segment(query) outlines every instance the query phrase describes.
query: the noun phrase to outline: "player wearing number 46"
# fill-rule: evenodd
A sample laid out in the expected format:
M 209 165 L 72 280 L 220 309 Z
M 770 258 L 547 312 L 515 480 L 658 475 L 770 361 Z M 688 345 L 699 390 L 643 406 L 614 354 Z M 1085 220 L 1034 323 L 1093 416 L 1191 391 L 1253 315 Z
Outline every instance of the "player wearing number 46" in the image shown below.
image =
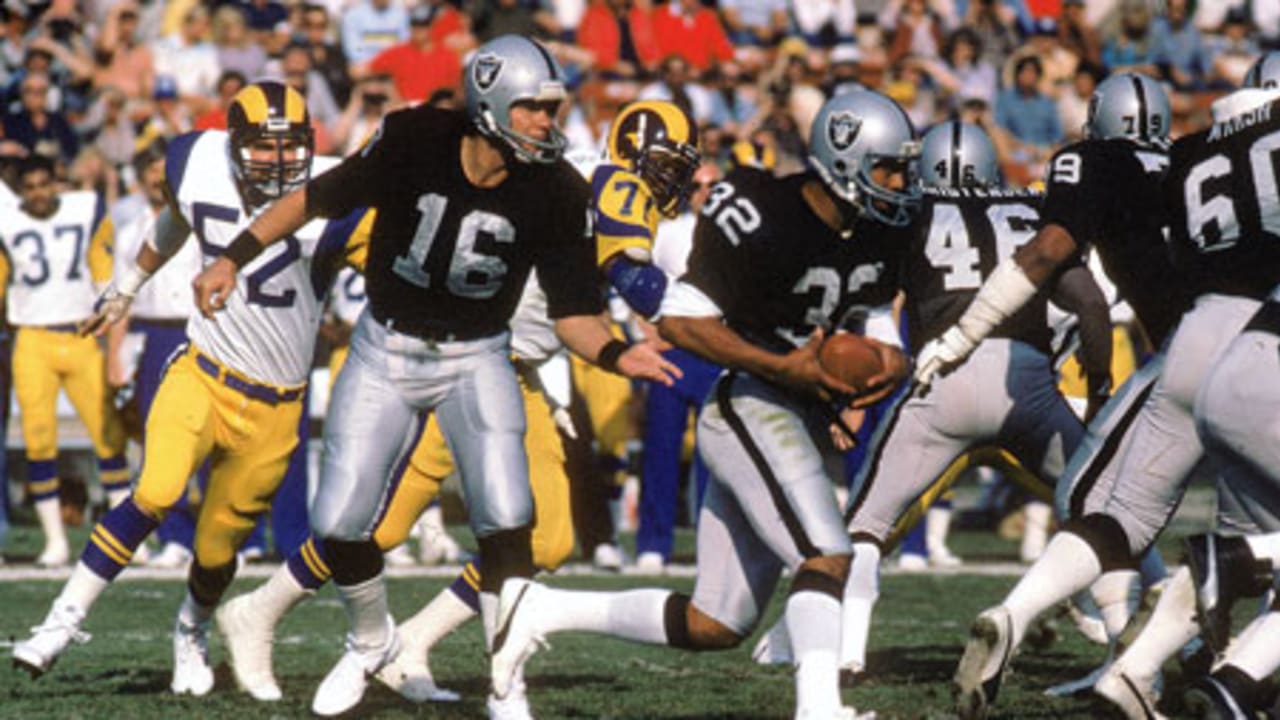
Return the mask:
M 376 209 L 365 276 L 369 307 L 356 324 L 349 357 L 335 385 L 325 429 L 325 456 L 311 513 L 313 532 L 324 543 L 332 575 L 350 622 L 345 654 L 317 690 L 311 709 L 322 716 L 344 713 L 360 701 L 368 678 L 396 656 L 398 639 L 387 605 L 381 550 L 371 536 L 387 499 L 393 469 L 408 458 L 422 423 L 434 412 L 457 463 L 481 557 L 481 608 L 488 639 L 496 635 L 498 592 L 509 578 L 526 579 L 534 573 L 529 540 L 533 511 L 524 446 L 525 415 L 510 352 L 509 322 L 530 271 L 535 267 L 559 336 L 573 352 L 626 375 L 670 382 L 675 369 L 648 344 L 628 346 L 613 339 L 602 318 L 586 183 L 561 156 L 566 142 L 554 119 L 567 94 L 562 70 L 546 49 L 526 37 L 501 36 L 478 48 L 464 73 L 466 111 L 449 111 L 423 106 L 391 113 L 361 151 L 272 205 L 195 281 L 199 307 L 206 314 L 222 310 L 230 293 L 253 280 L 237 273 L 312 217 L 338 217 L 363 204 Z
M 172 360 L 157 393 L 146 423 L 147 454 L 135 492 L 97 523 L 78 563 L 43 623 L 13 649 L 14 662 L 37 676 L 49 669 L 70 643 L 89 640 L 80 626 L 92 605 L 130 560 L 133 553 L 185 491 L 187 480 L 208 456 L 213 458 L 209 483 L 197 523 L 187 594 L 175 622 L 173 692 L 201 695 L 212 689 L 213 673 L 207 662 L 207 622 L 236 570 L 236 552 L 270 502 L 294 447 L 321 309 L 331 276 L 341 262 L 362 263 L 368 224 L 363 210 L 353 209 L 339 220 L 310 222 L 246 268 L 246 282 L 229 295 L 218 320 L 193 314 L 188 326 L 189 346 Z M 265 82 L 248 86 L 234 98 L 228 113 L 228 130 L 181 135 L 169 145 L 165 170 L 171 204 L 157 216 L 155 233 L 140 248 L 135 266 L 126 269 L 101 296 L 84 332 L 100 332 L 126 316 L 130 303 L 144 282 L 184 245 L 193 230 L 206 264 L 225 254 L 232 241 L 264 204 L 306 181 L 312 171 L 337 162 L 313 158 L 311 129 L 302 96 L 278 83 Z
M 107 389 L 103 354 L 95 340 L 76 336 L 76 325 L 92 314 L 94 295 L 111 277 L 111 256 L 103 235 L 96 232 L 103 216 L 102 200 L 93 192 L 58 192 L 52 161 L 36 156 L 23 161 L 20 171 L 20 204 L 0 210 L 0 292 L 6 305 L 8 322 L 16 328 L 12 367 L 29 470 L 28 493 L 32 498 L 47 542 L 36 563 L 49 566 L 67 564 L 69 551 L 61 517 L 56 458 L 58 451 L 56 405 L 59 389 L 65 390 L 86 427 L 99 462 L 100 478 L 111 505 L 118 503 L 128 492 L 129 476 L 123 452 L 126 439 Z

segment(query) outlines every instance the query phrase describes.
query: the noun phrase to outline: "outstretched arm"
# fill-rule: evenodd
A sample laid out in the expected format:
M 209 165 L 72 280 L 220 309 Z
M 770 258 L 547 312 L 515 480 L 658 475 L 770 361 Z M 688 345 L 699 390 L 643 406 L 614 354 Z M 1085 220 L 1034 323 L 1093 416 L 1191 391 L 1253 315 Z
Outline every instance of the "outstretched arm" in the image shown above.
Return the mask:
M 123 268 L 121 273 L 109 283 L 95 302 L 93 315 L 80 324 L 79 331 L 82 335 L 101 335 L 125 317 L 136 294 L 152 275 L 156 272 L 180 249 L 192 232 L 182 216 L 170 207 L 164 207 L 157 217 L 153 234 L 142 243 L 134 263 Z

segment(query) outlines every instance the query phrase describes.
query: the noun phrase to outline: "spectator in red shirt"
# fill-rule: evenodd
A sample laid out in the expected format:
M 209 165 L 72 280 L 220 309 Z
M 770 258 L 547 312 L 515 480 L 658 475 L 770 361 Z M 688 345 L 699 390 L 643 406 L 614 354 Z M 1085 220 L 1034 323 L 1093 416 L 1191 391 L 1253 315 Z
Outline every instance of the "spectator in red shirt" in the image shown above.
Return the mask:
M 683 57 L 693 69 L 701 73 L 710 69 L 715 62 L 723 62 L 733 58 L 733 48 L 715 12 L 701 4 L 699 0 L 670 0 L 667 6 L 658 8 L 653 12 L 653 29 L 657 44 L 659 56 L 677 55 Z
M 247 81 L 244 75 L 234 70 L 225 70 L 218 79 L 216 89 L 218 97 L 216 106 L 197 117 L 193 125 L 194 130 L 223 130 L 227 129 L 226 112 L 232 100 L 238 92 L 246 86 Z
M 594 54 L 594 68 L 616 76 L 630 78 L 654 67 L 659 56 L 653 32 L 651 12 L 646 3 L 644 7 L 629 0 L 592 0 L 578 27 L 577 36 L 580 45 Z
M 368 66 L 368 71 L 389 76 L 392 80 L 400 97 L 405 101 L 414 102 L 426 100 L 435 90 L 454 87 L 459 84 L 462 69 L 459 57 L 451 50 L 435 41 L 432 36 L 432 22 L 436 15 L 438 6 L 420 5 L 413 8 L 410 15 L 410 31 L 408 41 L 388 48 L 375 56 Z

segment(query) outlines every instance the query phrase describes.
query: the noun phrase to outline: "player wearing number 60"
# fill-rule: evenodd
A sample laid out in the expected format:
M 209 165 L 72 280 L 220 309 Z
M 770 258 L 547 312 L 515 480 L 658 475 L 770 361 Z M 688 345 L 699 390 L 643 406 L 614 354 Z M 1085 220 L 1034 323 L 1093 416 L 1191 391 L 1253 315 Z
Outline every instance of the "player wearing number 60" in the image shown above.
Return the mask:
M 363 209 L 353 209 L 340 220 L 309 222 L 246 267 L 246 282 L 229 295 L 217 321 L 195 314 L 188 324 L 189 346 L 172 360 L 154 399 L 146 430 L 148 450 L 136 491 L 97 524 L 71 577 L 34 636 L 14 646 L 14 661 L 36 676 L 48 670 L 70 643 L 89 639 L 79 628 L 89 609 L 185 490 L 187 480 L 208 456 L 213 458 L 210 480 L 197 524 L 187 595 L 175 622 L 173 692 L 203 695 L 212 688 L 213 674 L 207 663 L 207 621 L 234 575 L 237 550 L 271 500 L 294 448 L 323 297 L 340 261 L 362 264 L 368 225 Z M 82 331 L 99 333 L 125 316 L 132 299 L 147 278 L 175 254 L 194 231 L 206 263 L 215 261 L 264 205 L 303 183 L 326 162 L 313 156 L 311 131 L 303 97 L 277 82 L 250 85 L 236 96 L 228 112 L 228 132 L 189 133 L 173 140 L 166 156 L 166 178 L 171 204 L 157 216 L 155 232 L 142 246 L 135 262 L 103 292 Z
M 529 540 L 533 511 L 524 446 L 525 414 L 510 354 L 508 325 L 530 270 L 536 269 L 558 334 L 572 352 L 622 374 L 668 382 L 679 372 L 648 345 L 629 346 L 613 339 L 602 319 L 586 183 L 561 156 L 566 142 L 555 121 L 566 94 L 563 71 L 545 48 L 524 37 L 501 36 L 478 48 L 464 73 L 466 111 L 446 111 L 423 106 L 389 114 L 364 149 L 270 207 L 195 281 L 198 307 L 207 314 L 220 309 L 253 259 L 313 217 L 338 217 L 363 204 L 377 210 L 365 273 L 369 308 L 356 323 L 349 357 L 335 385 L 325 429 L 325 456 L 310 517 L 314 534 L 323 541 L 336 587 L 351 620 L 344 656 L 318 688 L 311 709 L 332 716 L 358 704 L 369 676 L 395 657 L 398 640 L 387 606 L 381 551 L 371 537 L 389 491 L 391 471 L 407 458 L 428 414 L 434 412 L 456 460 L 481 556 L 481 608 L 488 638 L 495 638 L 497 593 L 508 578 L 529 578 L 534 571 Z

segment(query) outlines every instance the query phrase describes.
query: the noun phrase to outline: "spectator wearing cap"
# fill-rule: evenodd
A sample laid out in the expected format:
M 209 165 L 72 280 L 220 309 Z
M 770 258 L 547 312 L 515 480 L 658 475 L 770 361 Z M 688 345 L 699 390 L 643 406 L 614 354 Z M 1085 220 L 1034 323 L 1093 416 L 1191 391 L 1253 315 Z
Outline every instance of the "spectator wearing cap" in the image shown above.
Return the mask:
M 194 130 L 227 129 L 226 113 L 236 94 L 248 84 L 244 75 L 235 70 L 225 70 L 220 77 L 216 85 L 217 99 L 216 104 L 195 119 Z
M 259 76 L 268 59 L 263 47 L 254 42 L 248 30 L 247 22 L 242 10 L 234 5 L 223 5 L 213 14 L 213 40 L 217 53 L 219 64 L 223 71 L 233 70 L 247 78 Z
M 7 115 L 3 121 L 4 136 L 21 144 L 31 153 L 59 159 L 68 165 L 79 150 L 79 140 L 66 119 L 61 113 L 51 111 L 48 107 L 48 96 L 51 85 L 49 75 L 41 72 L 30 72 L 22 81 L 20 88 L 20 110 L 16 113 Z
M 1251 26 L 1248 13 L 1242 8 L 1228 12 L 1218 36 L 1210 40 L 1209 54 L 1212 59 L 1210 78 L 1215 88 L 1227 89 L 1239 87 L 1246 73 L 1261 51 L 1259 44 L 1251 32 Z
M 734 45 L 738 47 L 772 47 L 789 29 L 786 0 L 720 0 L 719 5 L 722 20 Z
M 577 30 L 578 43 L 593 55 L 593 67 L 605 74 L 606 78 L 633 78 L 656 66 L 659 55 L 652 25 L 651 12 L 647 2 L 634 2 L 630 0 L 591 0 Z
M 211 97 L 214 93 L 217 80 L 221 72 L 217 49 L 208 39 L 210 20 L 208 11 L 202 5 L 196 5 L 185 14 L 181 25 L 176 33 L 163 37 L 153 44 L 157 77 L 167 75 L 175 80 L 179 97 L 195 115 L 212 105 Z
M 1087 21 L 1085 0 L 1063 0 L 1058 30 L 1059 42 L 1060 46 L 1075 54 L 1081 61 L 1100 67 L 1102 62 L 1102 42 L 1096 29 Z
M 1155 27 L 1157 63 L 1165 70 L 1166 77 L 1178 90 L 1191 91 L 1203 89 L 1210 62 L 1205 41 L 1190 19 L 1188 0 L 1167 0 L 1165 16 L 1156 19 Z
M 800 37 L 812 46 L 827 48 L 853 39 L 857 20 L 857 11 L 853 0 L 790 0 L 790 13 Z
M 996 112 L 996 123 L 1009 132 L 1015 142 L 1013 146 L 1019 161 L 1031 164 L 1043 162 L 1050 156 L 1053 146 L 1062 141 L 1064 135 L 1055 102 L 1040 90 L 1040 84 L 1043 74 L 1042 63 L 1036 55 L 1022 57 L 1015 66 L 1014 84 L 1001 92 L 997 99 Z
M 192 117 L 185 105 L 180 101 L 177 82 L 171 75 L 157 75 L 152 105 L 152 114 L 142 126 L 140 136 L 142 145 L 150 144 L 159 138 L 170 139 L 190 130 L 192 125 Z
M 139 8 L 131 2 L 124 2 L 110 8 L 94 47 L 96 66 L 93 76 L 93 87 L 100 88 L 108 85 L 118 88 L 131 100 L 146 102 L 152 94 L 155 74 L 153 56 L 148 45 L 139 42 L 138 32 Z
M 367 67 L 367 71 L 390 77 L 400 97 L 405 101 L 416 102 L 424 101 L 437 89 L 457 87 L 461 76 L 461 63 L 457 54 L 436 42 L 431 35 L 431 25 L 436 11 L 433 6 L 420 5 L 413 9 L 410 16 L 410 33 L 407 41 L 388 48 L 374 57 Z
M 1152 12 L 1146 0 L 1123 0 L 1120 7 L 1120 22 L 1114 33 L 1105 39 L 1102 54 L 1104 67 L 1111 73 L 1128 71 L 1154 76 L 1158 74 L 1158 44 L 1152 21 Z
M 329 12 L 322 4 L 307 4 L 302 7 L 300 26 L 294 34 L 307 44 L 311 57 L 312 67 L 324 77 L 338 105 L 345 105 L 350 95 L 352 83 L 346 58 L 333 39 L 331 23 Z
M 407 39 L 409 31 L 409 20 L 407 10 L 396 0 L 363 0 L 347 10 L 341 21 L 341 33 L 342 47 L 350 64 L 362 66 L 383 50 Z
M 653 13 L 653 27 L 658 51 L 661 57 L 676 55 L 684 59 L 695 72 L 700 73 L 707 71 L 716 63 L 732 59 L 734 50 L 715 12 L 701 4 L 700 0 L 670 0 L 666 6 L 658 6 Z

